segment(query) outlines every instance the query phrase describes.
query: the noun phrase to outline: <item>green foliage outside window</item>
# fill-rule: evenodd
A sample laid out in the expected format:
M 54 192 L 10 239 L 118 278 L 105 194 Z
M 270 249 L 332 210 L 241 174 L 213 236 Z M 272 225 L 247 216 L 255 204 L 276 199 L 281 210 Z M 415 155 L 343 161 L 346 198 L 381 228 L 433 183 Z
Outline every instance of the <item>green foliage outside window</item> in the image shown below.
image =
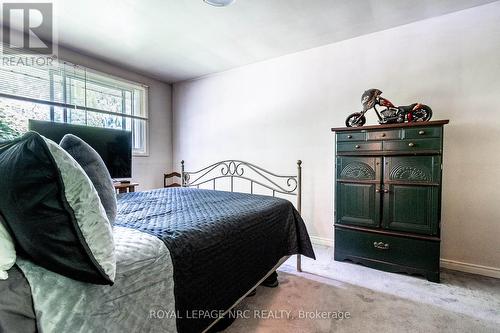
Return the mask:
M 50 110 L 48 106 L 34 104 L 30 103 L 11 100 L 0 98 L 0 141 L 11 140 L 22 135 L 28 131 L 28 119 L 46 120 L 50 120 Z

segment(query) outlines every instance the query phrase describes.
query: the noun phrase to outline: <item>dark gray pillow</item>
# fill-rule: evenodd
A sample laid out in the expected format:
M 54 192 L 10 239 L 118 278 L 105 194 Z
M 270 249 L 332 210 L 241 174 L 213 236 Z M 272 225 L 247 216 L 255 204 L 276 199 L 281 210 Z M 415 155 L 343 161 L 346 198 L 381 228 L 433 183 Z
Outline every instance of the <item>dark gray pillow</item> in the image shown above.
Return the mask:
M 25 258 L 42 267 L 76 280 L 98 284 L 113 284 L 116 272 L 116 261 L 112 229 L 103 206 L 94 185 L 78 162 L 67 152 L 54 142 L 34 132 L 28 132 L 20 138 L 6 142 L 0 142 L 0 188 L 3 192 L 0 196 L 0 213 L 2 221 L 14 241 L 17 255 Z
M 117 209 L 116 194 L 110 174 L 99 154 L 88 144 L 77 136 L 71 134 L 67 134 L 62 139 L 59 145 L 76 160 L 84 170 L 92 182 L 98 194 L 107 216 L 112 225 L 116 219 Z

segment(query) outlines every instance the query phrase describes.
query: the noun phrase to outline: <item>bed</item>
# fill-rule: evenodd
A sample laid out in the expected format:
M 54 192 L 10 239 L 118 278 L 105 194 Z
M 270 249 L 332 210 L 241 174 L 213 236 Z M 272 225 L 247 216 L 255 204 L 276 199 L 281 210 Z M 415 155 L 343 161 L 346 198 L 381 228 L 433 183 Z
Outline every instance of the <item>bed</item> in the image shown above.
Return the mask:
M 124 331 L 171 332 L 205 332 L 290 256 L 295 254 L 315 257 L 301 214 L 301 161 L 297 165 L 297 175 L 282 176 L 267 171 L 253 164 L 236 160 L 218 162 L 194 172 L 187 172 L 182 161 L 182 187 L 122 194 L 118 196 L 118 215 L 113 230 L 117 260 L 116 278 L 113 286 L 94 285 L 67 278 L 22 259 L 13 268 L 8 280 L 0 282 L 0 331 L 34 331 L 35 326 L 39 332 L 114 332 Z M 236 181 L 246 181 L 250 193 L 235 193 Z M 278 195 L 297 197 L 297 208 L 289 201 Z M 225 181 L 226 191 L 218 191 L 216 186 Z M 270 195 L 254 194 L 264 189 L 268 190 Z M 300 255 L 296 266 L 300 271 Z

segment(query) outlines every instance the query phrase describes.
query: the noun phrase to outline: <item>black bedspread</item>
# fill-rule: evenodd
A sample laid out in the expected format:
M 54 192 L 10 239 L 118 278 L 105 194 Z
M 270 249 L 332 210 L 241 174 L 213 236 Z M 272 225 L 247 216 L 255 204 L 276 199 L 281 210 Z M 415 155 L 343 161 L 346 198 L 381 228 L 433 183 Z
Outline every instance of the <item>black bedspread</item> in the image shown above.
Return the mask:
M 118 215 L 116 225 L 132 228 L 155 235 L 164 241 L 171 254 L 174 267 L 175 299 L 178 314 L 177 327 L 179 332 L 201 332 L 215 320 L 212 315 L 216 311 L 226 310 L 263 277 L 285 255 L 302 254 L 311 258 L 315 258 L 309 237 L 302 219 L 289 201 L 273 197 L 187 188 L 170 188 L 144 192 L 128 193 L 120 196 L 118 202 Z
M 16 264 L 8 272 L 8 280 L 0 280 L 0 332 L 9 332 L 36 333 L 37 329 L 35 313 L 32 299 L 30 286 L 27 280 Z

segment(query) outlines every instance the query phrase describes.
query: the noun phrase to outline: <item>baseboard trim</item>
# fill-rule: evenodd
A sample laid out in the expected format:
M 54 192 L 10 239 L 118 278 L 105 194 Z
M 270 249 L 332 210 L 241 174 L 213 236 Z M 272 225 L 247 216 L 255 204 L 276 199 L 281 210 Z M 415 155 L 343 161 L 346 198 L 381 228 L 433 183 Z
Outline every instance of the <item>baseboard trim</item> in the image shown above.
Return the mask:
M 453 260 L 445 259 L 440 259 L 440 264 L 442 268 L 480 275 L 490 277 L 496 278 L 500 279 L 500 268 L 493 267 L 474 264 L 457 261 Z M 324 237 L 310 236 L 311 242 L 316 245 L 319 245 L 333 247 L 333 239 L 325 238 Z
M 461 262 L 453 260 L 445 259 L 441 259 L 440 262 L 442 268 L 446 268 L 452 270 L 475 274 L 485 276 L 496 278 L 500 279 L 500 268 L 485 266 L 468 263 Z
M 333 245 L 333 239 L 325 238 L 324 237 L 310 236 L 311 242 L 314 244 L 319 245 L 332 247 Z

